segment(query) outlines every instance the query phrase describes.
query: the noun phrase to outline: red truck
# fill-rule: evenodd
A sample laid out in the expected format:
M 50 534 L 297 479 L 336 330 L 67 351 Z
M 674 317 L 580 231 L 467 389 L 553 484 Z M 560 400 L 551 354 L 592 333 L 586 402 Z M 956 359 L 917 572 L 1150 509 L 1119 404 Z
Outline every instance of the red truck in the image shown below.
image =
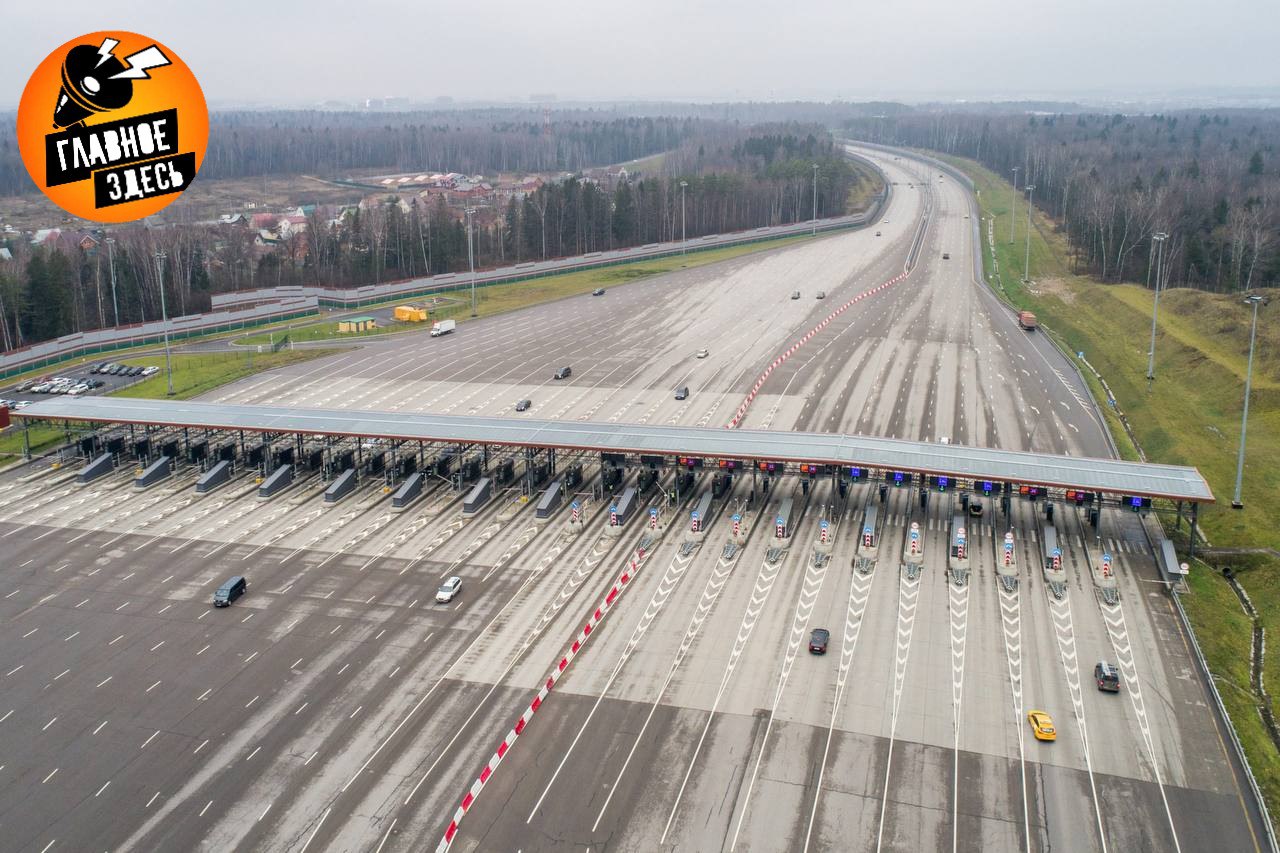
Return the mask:
M 1037 327 L 1037 319 L 1034 313 L 1027 311 L 1020 311 L 1018 314 L 1018 324 L 1021 329 L 1028 331 L 1034 331 Z

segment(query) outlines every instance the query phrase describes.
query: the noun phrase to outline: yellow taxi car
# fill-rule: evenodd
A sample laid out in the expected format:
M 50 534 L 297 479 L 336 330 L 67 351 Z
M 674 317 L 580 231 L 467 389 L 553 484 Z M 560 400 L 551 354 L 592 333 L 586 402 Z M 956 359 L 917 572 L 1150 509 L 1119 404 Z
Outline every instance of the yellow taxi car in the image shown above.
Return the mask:
M 1032 710 L 1027 713 L 1027 718 L 1035 738 L 1042 741 L 1056 741 L 1056 731 L 1052 718 L 1047 712 L 1039 710 Z

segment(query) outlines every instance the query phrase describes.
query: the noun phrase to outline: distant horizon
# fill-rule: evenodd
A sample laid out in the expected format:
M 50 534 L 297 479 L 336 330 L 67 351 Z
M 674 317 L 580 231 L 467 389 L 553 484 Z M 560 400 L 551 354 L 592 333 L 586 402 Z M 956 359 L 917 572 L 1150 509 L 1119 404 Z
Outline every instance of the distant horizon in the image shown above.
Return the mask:
M 820 96 L 772 96 L 721 95 L 577 97 L 567 93 L 541 93 L 550 96 L 535 100 L 533 94 L 467 98 L 441 93 L 429 95 L 409 95 L 391 92 L 322 100 L 207 98 L 212 111 L 232 111 L 237 109 L 299 111 L 310 110 L 404 112 L 495 107 L 545 108 L 551 111 L 610 106 L 745 104 L 846 104 L 891 103 L 907 106 L 988 105 L 997 106 L 1026 103 L 1039 103 L 1101 110 L 1124 104 L 1139 108 L 1177 110 L 1210 109 L 1280 109 L 1280 86 L 1219 86 L 1147 91 L 1111 92 L 1076 90 L 991 93 L 954 91 L 903 93 L 896 95 L 859 94 Z M 392 99 L 404 102 L 390 107 L 365 107 L 366 102 Z M 0 101 L 0 113 L 16 112 L 17 101 Z

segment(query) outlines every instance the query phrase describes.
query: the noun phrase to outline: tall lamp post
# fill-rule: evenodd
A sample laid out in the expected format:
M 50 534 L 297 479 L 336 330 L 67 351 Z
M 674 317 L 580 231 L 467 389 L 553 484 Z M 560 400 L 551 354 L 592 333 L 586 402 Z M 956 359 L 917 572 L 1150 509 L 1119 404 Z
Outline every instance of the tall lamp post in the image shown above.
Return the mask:
M 166 372 L 168 389 L 166 393 L 170 396 L 174 395 L 170 350 L 170 341 L 163 275 L 163 264 L 167 257 L 166 253 L 158 250 L 154 255 L 158 277 L 162 312 L 162 321 L 164 333 Z
M 1157 232 L 1151 237 L 1158 247 L 1157 254 L 1155 291 L 1154 295 L 1150 345 L 1147 371 L 1148 389 L 1154 378 L 1154 361 L 1159 297 L 1162 283 L 1162 271 L 1163 245 L 1169 235 L 1165 232 Z
M 1242 479 L 1245 450 L 1246 432 L 1251 384 L 1251 376 L 1256 334 L 1256 325 L 1259 306 L 1266 304 L 1266 299 L 1257 295 L 1251 295 L 1245 298 L 1244 303 L 1252 305 L 1252 317 L 1249 354 L 1247 366 L 1244 400 L 1235 485 L 1233 500 L 1231 505 L 1235 509 L 1242 509 Z
M 817 213 L 817 182 L 819 167 L 817 163 L 812 164 L 813 174 L 813 217 L 812 234 L 816 237 Z
M 1010 237 L 1009 244 L 1013 245 L 1015 238 L 1016 208 L 1016 203 L 1018 190 L 1017 181 L 1017 174 L 1020 168 L 1016 166 L 1012 168 L 1013 176 L 1013 193 L 1011 197 L 1011 216 Z
M 681 191 L 682 236 L 682 244 L 681 255 L 685 254 L 686 250 L 686 240 L 687 242 L 686 229 L 685 198 L 685 191 L 688 185 L 688 181 L 681 180 L 679 184 Z
M 476 212 L 476 208 L 468 207 L 465 211 L 467 227 L 468 250 L 471 281 L 471 317 L 477 317 L 476 294 L 476 286 L 472 231 L 472 217 Z
M 1034 184 L 1028 184 L 1025 188 L 1028 193 L 1027 216 L 1026 241 L 1026 249 L 1024 265 L 1024 273 L 1023 282 L 1028 284 L 1029 280 L 1029 259 L 1031 224 L 1031 216 L 1033 192 L 1035 188 Z
M 115 239 L 108 236 L 105 240 L 108 248 L 111 285 L 114 317 L 114 324 L 117 328 L 120 324 L 118 308 L 116 281 L 116 277 L 114 269 L 113 250 Z

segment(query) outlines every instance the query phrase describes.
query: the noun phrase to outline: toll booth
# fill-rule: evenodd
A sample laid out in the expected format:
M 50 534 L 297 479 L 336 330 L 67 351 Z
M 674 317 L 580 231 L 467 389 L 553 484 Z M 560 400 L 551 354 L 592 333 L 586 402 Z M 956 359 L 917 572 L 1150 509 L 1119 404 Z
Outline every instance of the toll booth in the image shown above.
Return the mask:
M 144 438 L 133 442 L 133 454 L 136 459 L 140 461 L 145 461 L 149 459 L 151 446 L 151 442 L 149 438 Z
M 89 435 L 80 439 L 78 443 L 79 451 L 80 455 L 91 459 L 96 456 L 99 444 L 99 438 L 95 435 Z
M 878 544 L 878 533 L 877 529 L 878 517 L 878 506 L 873 503 L 868 503 L 865 510 L 862 528 L 860 536 L 860 547 L 864 550 L 877 548 Z
M 260 444 L 248 448 L 246 460 L 247 467 L 257 467 L 261 465 L 266 456 L 266 452 L 267 448 Z
M 950 557 L 954 559 L 967 559 L 968 554 L 969 538 L 964 514 L 954 513 L 951 524 L 951 541 L 949 551 Z
M 535 509 L 535 515 L 537 519 L 549 519 L 558 508 L 562 500 L 565 482 L 563 478 L 555 481 L 544 491 Z
M 219 446 L 217 453 L 217 459 L 220 461 L 233 461 L 236 457 L 236 446 L 234 442 L 229 442 Z
M 284 447 L 276 450 L 273 454 L 273 463 L 276 468 L 283 465 L 288 465 L 292 466 L 295 458 L 294 448 L 290 447 Z
M 207 440 L 200 440 L 189 445 L 188 452 L 188 456 L 189 460 L 192 465 L 200 465 L 204 459 L 208 457 L 209 446 Z
M 309 471 L 319 471 L 323 465 L 323 457 L 324 453 L 323 449 L 317 448 L 304 454 L 304 467 Z
M 160 447 L 160 455 L 166 456 L 175 460 L 179 458 L 179 442 L 175 437 L 164 442 Z
M 576 464 L 564 469 L 564 484 L 566 489 L 573 489 L 578 487 L 583 481 L 583 466 L 580 464 Z
M 602 483 L 605 490 L 608 491 L 621 484 L 623 477 L 623 469 L 616 467 L 607 466 L 602 469 Z
M 119 434 L 108 438 L 106 442 L 106 452 L 113 454 L 118 454 L 123 451 L 125 444 L 125 438 Z
M 609 522 L 610 526 L 620 527 L 626 524 L 635 511 L 638 504 L 638 493 L 634 487 L 628 487 L 617 501 L 611 505 Z
M 793 498 L 789 497 L 783 500 L 775 519 L 775 535 L 778 540 L 790 538 L 793 509 Z
M 506 459 L 499 464 L 496 471 L 495 478 L 497 484 L 502 485 L 510 484 L 514 478 L 514 460 L 510 459 Z
M 1053 570 L 1061 568 L 1061 553 L 1058 549 L 1055 527 L 1051 524 L 1045 524 L 1043 528 L 1042 540 L 1044 551 L 1044 569 Z
M 345 450 L 338 453 L 334 456 L 333 469 L 344 471 L 348 469 L 354 468 L 354 463 L 355 455 L 353 450 Z
M 711 490 L 705 490 L 700 497 L 697 506 L 690 512 L 690 531 L 696 533 L 701 532 L 710 521 L 710 514 L 713 497 Z
M 437 477 L 447 478 L 453 469 L 455 459 L 458 454 L 457 448 L 447 448 L 436 456 L 432 463 L 432 468 Z
M 462 513 L 463 518 L 474 517 L 491 498 L 493 482 L 491 478 L 486 477 L 479 480 L 464 499 Z

